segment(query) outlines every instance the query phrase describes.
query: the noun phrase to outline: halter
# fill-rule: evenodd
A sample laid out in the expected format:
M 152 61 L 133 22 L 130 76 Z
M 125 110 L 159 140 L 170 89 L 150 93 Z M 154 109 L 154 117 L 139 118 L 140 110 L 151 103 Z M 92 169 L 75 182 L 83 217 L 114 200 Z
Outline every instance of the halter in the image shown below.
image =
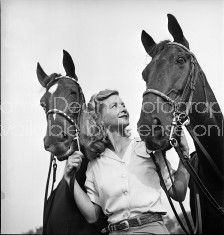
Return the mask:
M 64 112 L 58 109 L 50 109 L 46 114 L 48 120 L 48 116 L 51 114 L 57 114 L 63 117 L 68 121 L 70 122 L 70 124 L 74 125 L 76 129 L 76 135 L 73 139 L 73 140 L 77 140 L 78 148 L 79 152 L 80 150 L 79 135 L 78 137 L 79 131 L 80 133 L 79 127 L 75 121 L 68 115 Z M 53 81 L 58 80 L 62 78 L 67 78 L 71 80 L 77 84 L 80 90 L 80 94 L 82 95 L 82 99 L 85 103 L 85 99 L 83 93 L 79 84 L 76 79 L 73 78 L 68 76 L 58 76 L 60 77 L 56 77 Z M 47 86 L 49 89 L 51 86 L 52 81 L 50 81 Z M 81 113 L 79 113 L 77 120 L 81 119 L 80 118 Z M 71 137 L 70 134 L 69 136 Z M 68 134 L 67 132 L 66 134 Z

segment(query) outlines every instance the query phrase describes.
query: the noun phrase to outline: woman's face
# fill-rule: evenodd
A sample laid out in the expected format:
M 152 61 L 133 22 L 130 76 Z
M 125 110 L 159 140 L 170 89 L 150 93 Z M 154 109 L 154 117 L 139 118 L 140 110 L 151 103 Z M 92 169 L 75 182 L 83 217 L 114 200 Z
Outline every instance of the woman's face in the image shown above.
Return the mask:
M 119 128 L 123 129 L 127 126 L 129 125 L 129 114 L 123 102 L 118 95 L 113 95 L 103 101 L 104 106 L 102 110 L 102 120 L 106 128 L 113 129 L 117 130 Z

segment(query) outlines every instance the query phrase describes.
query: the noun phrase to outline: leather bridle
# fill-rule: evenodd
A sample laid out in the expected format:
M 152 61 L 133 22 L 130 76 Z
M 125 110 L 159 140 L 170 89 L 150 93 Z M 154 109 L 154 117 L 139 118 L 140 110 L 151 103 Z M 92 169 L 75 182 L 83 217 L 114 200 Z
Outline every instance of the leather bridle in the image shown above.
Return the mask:
M 185 126 L 188 131 L 193 139 L 198 145 L 201 150 L 218 176 L 221 181 L 224 182 L 224 177 L 223 175 L 214 162 L 209 154 L 201 143 L 199 139 L 194 134 L 192 129 L 189 124 L 190 124 L 189 112 L 192 105 L 192 101 L 195 90 L 197 80 L 198 76 L 195 76 L 195 72 L 196 66 L 199 66 L 195 57 L 193 53 L 187 48 L 181 44 L 174 42 L 168 42 L 167 46 L 171 45 L 175 45 L 182 48 L 186 51 L 191 54 L 191 70 L 188 76 L 182 95 L 174 100 L 168 96 L 169 92 L 166 95 L 162 92 L 155 89 L 148 89 L 143 93 L 143 97 L 148 94 L 153 94 L 165 100 L 168 104 L 174 108 L 173 117 L 169 139 L 171 146 L 173 146 L 178 154 L 182 162 L 197 185 L 211 204 L 220 214 L 224 216 L 224 208 L 219 205 L 214 198 L 209 192 L 195 171 L 190 162 L 189 156 L 184 155 L 181 149 L 177 140 L 173 135 L 177 126 Z M 150 154 L 155 164 L 161 181 L 164 180 L 159 172 L 160 170 L 156 161 L 156 159 L 153 153 Z M 182 102 L 187 102 L 187 105 L 185 111 L 181 112 L 180 109 Z M 200 210 L 196 211 L 198 214 L 200 222 L 201 218 Z M 199 233 L 201 233 L 202 226 L 199 222 Z M 169 201 L 168 191 L 164 190 L 167 196 Z M 175 209 L 171 203 L 170 203 L 176 216 Z M 189 224 L 190 233 L 192 233 L 192 229 Z M 184 216 L 187 223 L 188 225 L 188 218 Z M 180 224 L 186 233 L 186 229 Z M 200 205 L 196 205 L 196 207 L 200 208 Z M 197 194 L 195 198 L 200 197 Z M 204 89 L 205 95 L 206 97 L 206 92 Z M 182 208 L 183 213 L 185 213 Z M 181 203 L 179 202 L 181 206 L 182 207 Z M 206 99 L 207 102 L 207 96 Z M 165 161 L 165 155 L 164 158 Z
M 189 111 L 192 105 L 192 101 L 195 90 L 197 79 L 198 76 L 193 76 L 195 75 L 195 71 L 196 65 L 198 65 L 197 61 L 193 53 L 187 48 L 181 44 L 174 42 L 170 42 L 166 44 L 169 45 L 174 45 L 178 46 L 182 48 L 191 54 L 191 70 L 188 76 L 187 81 L 182 94 L 180 98 L 176 98 L 175 100 L 171 99 L 168 95 L 165 94 L 160 91 L 153 89 L 148 89 L 143 93 L 143 97 L 148 94 L 151 93 L 158 96 L 162 98 L 164 100 L 169 102 L 167 103 L 173 107 L 174 107 L 173 120 L 171 124 L 170 141 L 170 143 L 174 148 L 177 143 L 177 140 L 173 137 L 175 126 L 176 128 L 177 124 L 180 126 L 186 126 L 187 129 L 190 133 L 193 139 L 195 140 L 210 163 L 212 167 L 222 181 L 224 181 L 224 177 L 220 171 L 217 167 L 212 159 L 208 153 L 190 128 L 189 123 L 190 125 Z M 183 102 L 187 102 L 187 106 L 185 111 L 183 112 L 180 111 L 180 107 Z M 190 89 L 190 93 L 188 101 L 186 101 L 189 92 L 188 92 Z M 169 91 L 168 94 L 170 93 Z

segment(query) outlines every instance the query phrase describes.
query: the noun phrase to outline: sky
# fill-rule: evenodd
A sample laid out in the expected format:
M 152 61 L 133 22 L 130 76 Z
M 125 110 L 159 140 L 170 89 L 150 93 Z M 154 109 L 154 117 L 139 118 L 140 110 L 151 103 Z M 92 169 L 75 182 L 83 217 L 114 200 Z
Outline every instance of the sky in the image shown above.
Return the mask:
M 46 121 L 44 112 L 38 103 L 44 92 L 37 79 L 36 72 L 37 61 L 48 75 L 54 72 L 65 74 L 62 64 L 63 48 L 71 54 L 76 67 L 76 72 L 87 101 L 90 99 L 91 95 L 103 89 L 108 88 L 118 90 L 129 111 L 132 130 L 132 136 L 137 136 L 137 122 L 141 111 L 142 94 L 145 89 L 145 85 L 141 75 L 142 71 L 150 61 L 150 57 L 146 53 L 141 42 L 141 31 L 144 30 L 153 37 L 156 42 L 166 39 L 173 40 L 167 29 L 167 13 L 173 14 L 177 19 L 190 45 L 191 51 L 195 54 L 223 111 L 224 108 L 223 92 L 224 84 L 224 0 L 218 0 L 163 0 L 118 0 L 88 0 L 79 1 L 59 0 L 1 0 L 1 88 L 2 100 L 1 109 L 2 127 L 1 158 L 1 233 L 20 233 L 42 226 L 42 220 L 45 186 L 48 170 L 50 154 L 44 150 L 43 140 L 46 130 Z M 168 153 L 168 158 L 174 168 L 178 165 L 178 155 L 171 149 Z M 61 178 L 65 162 L 58 162 L 57 184 Z M 194 147 L 191 139 L 185 131 L 192 152 Z M 164 196 L 164 202 L 171 217 L 172 212 Z M 189 196 L 183 203 L 189 211 Z

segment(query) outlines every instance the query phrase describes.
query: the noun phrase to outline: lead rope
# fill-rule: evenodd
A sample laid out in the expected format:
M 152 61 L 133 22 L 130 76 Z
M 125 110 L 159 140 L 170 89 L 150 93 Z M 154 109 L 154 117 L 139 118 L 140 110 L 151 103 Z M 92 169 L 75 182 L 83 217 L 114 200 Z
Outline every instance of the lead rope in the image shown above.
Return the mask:
M 44 206 L 44 210 L 43 215 L 44 213 L 43 220 L 45 220 L 46 207 L 47 203 L 48 190 L 50 177 L 52 165 L 53 159 L 54 157 L 52 153 L 50 156 L 50 162 L 49 167 L 47 180 L 45 189 L 45 193 Z
M 54 161 L 53 166 L 53 178 L 51 192 L 51 194 L 54 188 L 54 184 L 56 181 L 56 176 L 57 166 L 56 159 L 54 156 L 53 163 Z
M 194 190 L 196 197 L 195 204 L 196 222 L 194 234 L 195 233 L 196 234 L 198 230 L 199 235 L 200 234 L 202 234 L 202 220 L 201 211 L 200 198 L 198 189 L 194 181 L 193 183 Z M 195 162 L 195 168 L 198 173 L 198 159 L 196 159 Z
M 76 175 L 76 169 L 73 169 L 71 172 L 69 187 L 70 191 L 72 194 L 73 196 L 74 192 L 74 186 Z M 80 147 L 79 136 L 78 130 L 76 128 L 76 136 L 73 140 L 73 141 L 75 140 L 77 141 L 78 151 L 82 150 L 81 149 Z
M 43 234 L 45 234 L 46 227 L 47 221 L 49 214 L 50 213 L 46 214 L 47 212 L 47 207 L 48 191 L 50 178 L 52 166 L 53 161 L 54 162 L 53 167 L 53 178 L 51 191 L 50 195 L 51 195 L 54 187 L 54 184 L 56 180 L 56 172 L 57 168 L 56 159 L 52 153 L 51 152 L 50 158 L 50 162 L 49 167 L 47 180 L 46 184 L 45 193 L 44 205 L 43 220 Z M 53 201 L 53 197 L 50 205 L 50 208 Z

